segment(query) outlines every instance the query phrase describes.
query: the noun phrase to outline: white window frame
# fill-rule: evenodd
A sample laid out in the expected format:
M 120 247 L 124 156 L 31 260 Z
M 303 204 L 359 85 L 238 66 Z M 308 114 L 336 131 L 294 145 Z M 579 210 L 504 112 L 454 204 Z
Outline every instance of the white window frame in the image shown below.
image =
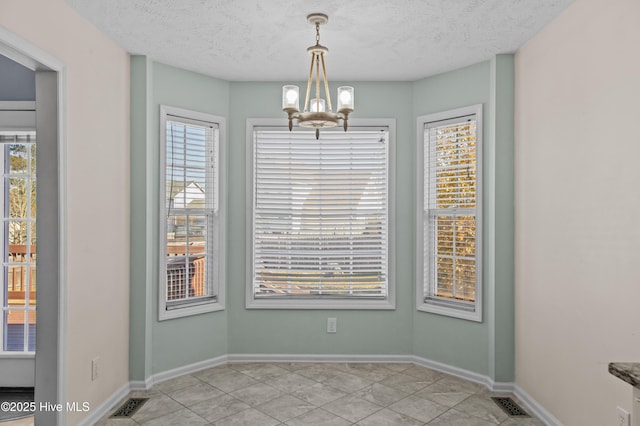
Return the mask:
M 254 254 L 253 242 L 254 168 L 254 130 L 258 128 L 271 127 L 282 129 L 287 129 L 287 122 L 280 119 L 263 119 L 249 118 L 246 123 L 246 171 L 247 175 L 246 208 L 246 245 L 247 249 L 246 278 L 246 309 L 317 309 L 392 310 L 396 308 L 395 257 L 395 146 L 396 125 L 395 119 L 353 119 L 349 121 L 349 129 L 362 128 L 388 129 L 388 222 L 387 297 L 378 299 L 371 299 L 351 297 L 337 298 L 333 297 L 324 299 L 320 297 L 314 298 L 254 298 L 253 286 Z M 324 131 L 344 131 L 341 129 L 321 130 L 320 139 Z
M 25 173 L 13 174 L 6 162 L 9 157 L 8 146 L 13 143 L 6 141 L 0 144 L 0 161 L 2 165 L 2 184 L 4 195 L 0 200 L 0 208 L 3 213 L 3 228 L 1 232 L 3 244 L 0 248 L 0 258 L 2 262 L 3 277 L 2 284 L 3 288 L 0 292 L 0 337 L 0 355 L 13 355 L 33 354 L 36 352 L 29 350 L 30 324 L 30 317 L 35 314 L 37 307 L 30 304 L 31 288 L 37 285 L 31 279 L 34 275 L 31 268 L 36 266 L 36 260 L 32 257 L 35 253 L 31 252 L 31 246 L 38 246 L 32 243 L 32 235 L 36 230 L 34 226 L 37 220 L 36 212 L 31 210 L 32 200 L 32 195 L 31 185 L 36 184 L 36 172 L 32 173 L 31 163 L 36 161 L 36 156 L 29 152 L 27 155 L 27 165 Z M 11 311 L 16 312 L 22 312 L 23 320 L 23 350 L 19 351 L 4 350 L 4 333 L 6 314 Z M 4 251 L 9 249 L 9 223 L 13 221 L 25 222 L 26 227 L 25 262 L 10 262 L 8 258 L 10 253 Z M 27 212 L 25 217 L 11 217 L 7 210 L 9 203 L 9 183 L 10 179 L 23 179 L 27 181 L 26 185 L 29 189 L 26 193 Z M 4 299 L 5 291 L 8 287 L 8 276 L 11 272 L 12 267 L 16 268 L 25 267 L 25 272 L 23 273 L 26 299 L 23 306 L 4 306 L 8 302 Z M 36 145 L 37 137 L 34 130 L 8 131 L 0 130 L 0 134 L 11 137 L 16 136 L 15 144 L 27 144 L 31 152 L 31 145 Z M 25 141 L 18 141 L 17 137 L 29 138 L 33 140 Z M 33 111 L 29 111 L 32 115 L 35 124 L 35 115 Z
M 482 248 L 483 244 L 482 233 L 483 224 L 482 217 L 482 177 L 483 127 L 482 104 L 451 110 L 417 117 L 417 162 L 416 173 L 417 177 L 416 220 L 416 298 L 417 310 L 478 322 L 482 322 L 483 287 L 482 278 Z M 430 294 L 428 289 L 431 284 L 425 274 L 425 269 L 432 270 L 434 259 L 424 248 L 428 232 L 425 225 L 425 215 L 429 213 L 425 205 L 425 159 L 425 130 L 429 124 L 441 122 L 454 122 L 457 118 L 462 122 L 471 116 L 475 116 L 476 124 L 476 209 L 475 284 L 475 302 L 459 302 L 449 299 L 435 297 Z
M 159 320 L 164 320 L 223 310 L 225 306 L 225 216 L 225 156 L 226 149 L 225 118 L 209 114 L 164 105 L 160 105 L 160 139 L 159 196 L 159 248 L 158 252 L 159 266 Z M 166 255 L 167 239 L 165 198 L 166 194 L 165 174 L 166 166 L 166 124 L 171 119 L 178 121 L 182 118 L 185 122 L 194 121 L 209 123 L 218 127 L 217 183 L 214 189 L 217 193 L 214 225 L 208 230 L 209 234 L 217 234 L 215 238 L 206 237 L 210 241 L 215 241 L 217 245 L 207 250 L 216 255 L 211 264 L 215 265 L 214 273 L 206 275 L 215 297 L 209 300 L 196 300 L 178 305 L 168 306 L 166 299 L 167 286 L 166 273 Z

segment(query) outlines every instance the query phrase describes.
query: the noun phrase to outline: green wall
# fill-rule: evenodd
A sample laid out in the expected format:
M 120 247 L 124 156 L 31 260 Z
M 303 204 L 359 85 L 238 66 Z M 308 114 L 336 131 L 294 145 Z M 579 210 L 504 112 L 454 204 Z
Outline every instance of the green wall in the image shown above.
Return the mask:
M 493 197 L 486 201 L 491 209 L 490 215 L 493 231 L 487 243 L 494 245 L 487 248 L 493 255 L 492 276 L 488 277 L 490 293 L 488 299 L 490 303 L 487 315 L 490 333 L 489 350 L 489 376 L 496 381 L 508 382 L 514 380 L 515 364 L 515 259 L 514 255 L 515 233 L 514 217 L 515 213 L 514 186 L 514 55 L 497 55 L 491 62 L 491 96 L 489 112 L 489 137 L 493 145 L 493 151 L 488 153 L 493 161 Z
M 224 81 L 153 62 L 144 57 L 134 56 L 131 61 L 131 217 L 131 302 L 130 375 L 132 380 L 144 380 L 153 374 L 227 354 L 227 311 L 220 311 L 158 322 L 158 231 L 159 153 L 160 104 L 168 105 L 212 114 L 229 118 L 229 83 Z
M 476 372 L 482 374 L 488 374 L 488 351 L 483 349 L 488 347 L 488 339 L 489 331 L 486 319 L 487 311 L 487 292 L 485 283 L 483 306 L 483 323 L 467 321 L 430 313 L 416 311 L 414 306 L 414 333 L 413 353 L 418 356 Z M 487 137 L 487 110 L 490 99 L 490 65 L 488 61 L 468 67 L 414 82 L 413 110 L 415 117 L 476 104 L 483 104 L 483 133 L 484 154 L 491 143 Z M 484 163 L 483 187 L 485 200 L 491 189 L 487 183 L 486 174 L 490 171 Z M 485 237 L 489 234 L 485 215 L 483 214 Z M 483 252 L 485 265 L 488 258 L 486 250 Z M 486 283 L 486 273 L 483 281 Z
M 135 56 L 131 58 L 131 69 L 130 80 L 131 90 L 130 111 L 131 115 L 130 132 L 130 178 L 131 182 L 130 195 L 131 214 L 130 219 L 131 232 L 130 251 L 131 264 L 130 269 L 130 358 L 129 362 L 130 380 L 143 380 L 151 375 L 151 345 L 152 303 L 151 297 L 152 287 L 152 276 L 148 269 L 148 248 L 152 247 L 153 230 L 151 228 L 152 220 L 146 216 L 151 214 L 147 193 L 147 171 L 152 165 L 147 153 L 152 147 L 150 129 L 152 65 L 145 57 Z
M 226 354 L 309 354 L 414 355 L 486 375 L 497 381 L 513 381 L 513 111 L 513 56 L 501 54 L 493 60 L 415 82 L 348 82 L 356 89 L 356 111 L 351 118 L 391 118 L 396 120 L 396 309 L 387 311 L 353 310 L 258 310 L 245 308 L 246 252 L 246 118 L 280 118 L 285 123 L 280 107 L 282 82 L 227 82 L 152 62 L 142 57 L 132 57 L 132 147 L 131 152 L 132 206 L 131 379 L 142 380 L 153 374 Z M 478 323 L 416 311 L 415 296 L 415 182 L 416 116 L 479 103 L 484 106 L 485 181 L 484 230 L 484 322 Z M 227 117 L 227 265 L 226 310 L 182 319 L 157 322 L 157 198 L 159 103 L 206 112 Z M 338 333 L 326 334 L 327 317 L 338 318 Z M 332 94 L 340 83 L 331 83 Z
M 284 118 L 280 108 L 282 83 L 231 83 L 231 106 L 229 175 L 229 234 L 234 236 L 230 241 L 228 270 L 229 347 L 233 354 L 407 354 L 411 352 L 411 335 L 412 321 L 410 307 L 413 300 L 412 246 L 405 243 L 412 240 L 412 200 L 413 196 L 412 165 L 412 115 L 410 102 L 412 85 L 408 83 L 354 83 L 357 110 L 350 118 L 396 118 L 396 182 L 397 186 L 396 221 L 396 261 L 397 309 L 392 311 L 342 310 L 269 310 L 245 309 L 245 260 L 246 248 L 245 215 L 232 212 L 245 212 L 246 159 L 245 155 L 246 145 L 245 125 L 247 117 L 271 117 Z M 337 317 L 338 329 L 337 334 L 326 334 L 327 317 Z M 332 83 L 330 88 L 332 95 L 341 83 Z
M 514 82 L 513 55 L 499 55 L 489 61 L 422 80 L 414 83 L 413 105 L 415 117 L 474 104 L 483 103 L 483 323 L 459 320 L 425 312 L 414 311 L 414 338 L 413 353 L 418 356 L 487 375 L 496 381 L 507 382 L 514 380 L 514 269 L 513 246 L 514 237 L 513 154 L 513 110 Z

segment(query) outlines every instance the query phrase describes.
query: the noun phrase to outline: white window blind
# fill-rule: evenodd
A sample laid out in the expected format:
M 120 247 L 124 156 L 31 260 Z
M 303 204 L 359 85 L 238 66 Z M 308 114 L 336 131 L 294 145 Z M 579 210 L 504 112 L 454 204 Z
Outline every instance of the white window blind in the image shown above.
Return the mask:
M 218 195 L 219 128 L 217 124 L 199 121 L 178 116 L 168 115 L 166 119 L 165 136 L 164 202 L 166 243 L 165 256 L 165 306 L 168 311 L 188 304 L 209 302 L 216 299 L 214 279 L 217 268 L 217 258 L 214 247 L 217 247 Z
M 477 121 L 476 114 L 448 119 L 425 124 L 423 139 L 424 168 L 423 177 L 423 252 L 426 256 L 423 266 L 424 299 L 427 303 L 474 313 L 478 308 L 477 299 L 479 276 L 478 187 L 479 177 L 478 156 Z
M 312 132 L 265 129 L 257 129 L 253 131 L 253 204 L 252 215 L 253 237 L 253 260 L 252 285 L 254 298 L 386 298 L 388 294 L 389 239 L 389 130 L 350 130 L 346 132 L 323 131 L 319 141 Z

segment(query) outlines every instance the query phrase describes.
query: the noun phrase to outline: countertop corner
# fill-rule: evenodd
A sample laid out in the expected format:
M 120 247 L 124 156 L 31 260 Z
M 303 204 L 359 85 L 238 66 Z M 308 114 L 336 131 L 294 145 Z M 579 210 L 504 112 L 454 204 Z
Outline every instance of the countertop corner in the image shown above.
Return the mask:
M 640 363 L 628 362 L 611 362 L 608 366 L 608 371 L 613 375 L 628 383 L 636 388 L 640 388 Z

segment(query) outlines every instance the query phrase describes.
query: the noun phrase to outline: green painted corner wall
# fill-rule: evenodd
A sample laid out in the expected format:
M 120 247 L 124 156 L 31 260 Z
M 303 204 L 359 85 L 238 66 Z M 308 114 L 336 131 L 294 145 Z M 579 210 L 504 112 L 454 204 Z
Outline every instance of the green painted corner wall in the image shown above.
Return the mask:
M 131 88 L 130 105 L 131 122 L 130 127 L 130 166 L 131 192 L 130 196 L 131 214 L 130 218 L 131 228 L 130 253 L 131 262 L 130 269 L 130 300 L 129 371 L 131 380 L 145 380 L 151 373 L 150 351 L 151 333 L 151 306 L 150 302 L 151 290 L 150 277 L 147 277 L 147 209 L 146 202 L 147 148 L 149 136 L 149 97 L 151 92 L 152 66 L 146 57 L 134 56 L 131 60 L 130 84 Z
M 515 380 L 515 221 L 514 166 L 514 86 L 515 79 L 514 56 L 505 54 L 494 57 L 491 62 L 491 83 L 490 122 L 491 138 L 494 145 L 493 155 L 494 181 L 494 196 L 492 202 L 494 225 L 493 239 L 494 267 L 493 285 L 489 299 L 493 304 L 489 312 L 489 321 L 491 333 L 489 342 L 490 356 L 490 375 L 496 382 L 509 382 Z
M 131 181 L 132 218 L 131 237 L 132 256 L 131 271 L 131 290 L 132 306 L 131 324 L 130 377 L 135 380 L 143 380 L 154 374 L 227 354 L 227 311 L 221 311 L 164 321 L 158 321 L 158 263 L 159 149 L 160 105 L 168 105 L 212 114 L 224 117 L 229 117 L 229 83 L 227 82 L 151 61 L 144 57 L 134 56 L 131 62 L 132 71 L 131 114 Z
M 158 285 L 153 285 L 153 364 L 152 369 L 154 373 L 220 356 L 228 353 L 227 338 L 227 311 L 219 311 L 166 321 L 158 321 Z M 154 67 L 152 116 L 154 133 L 152 137 L 153 142 L 158 146 L 160 124 L 159 109 L 160 105 L 168 105 L 212 114 L 223 117 L 229 117 L 229 83 L 221 80 L 155 62 Z M 155 200 L 158 200 L 158 172 L 157 165 L 153 172 Z M 156 275 L 153 281 L 158 283 L 157 272 L 157 255 L 154 255 L 155 262 L 153 270 Z M 154 151 L 154 156 L 159 155 L 159 146 Z M 153 161 L 156 166 L 160 161 Z
M 413 102 L 415 117 L 474 104 L 483 104 L 483 319 L 481 323 L 456 319 L 418 311 L 414 311 L 414 355 L 486 375 L 497 382 L 510 382 L 514 380 L 515 341 L 514 330 L 514 268 L 513 245 L 514 238 L 513 147 L 513 118 L 514 78 L 513 55 L 496 55 L 492 60 L 428 78 L 415 83 Z
M 413 353 L 418 356 L 482 374 L 489 374 L 489 358 L 488 347 L 489 327 L 486 320 L 480 323 L 453 318 L 430 313 L 416 311 L 414 306 L 413 312 L 414 320 Z M 476 104 L 483 104 L 483 153 L 490 144 L 487 133 L 488 126 L 487 111 L 490 99 L 490 62 L 481 63 L 414 82 L 413 111 L 415 117 Z M 483 182 L 484 198 L 492 192 L 485 178 L 488 170 L 485 157 Z M 486 319 L 488 293 L 485 285 L 483 303 L 483 311 Z M 488 234 L 486 216 L 483 211 L 483 223 L 485 235 Z M 488 258 L 483 250 L 485 265 Z M 414 143 L 417 143 L 417 134 L 414 138 Z M 484 282 L 486 283 L 486 267 L 485 272 Z
M 415 82 L 348 82 L 355 87 L 357 109 L 352 118 L 393 118 L 396 123 L 396 163 L 395 167 L 396 205 L 396 309 L 387 311 L 349 310 L 249 310 L 245 308 L 246 252 L 246 120 L 250 118 L 284 118 L 280 110 L 281 82 L 228 82 L 134 57 L 132 61 L 132 261 L 131 378 L 138 380 L 157 373 L 226 354 L 311 354 L 414 355 L 506 381 L 513 379 L 513 281 L 508 279 L 514 257 L 504 255 L 513 239 L 513 186 L 501 181 L 513 173 L 513 141 L 507 136 L 513 133 L 513 116 L 508 114 L 508 101 L 513 99 L 513 59 L 511 55 L 507 56 Z M 494 194 L 484 206 L 485 233 L 489 230 L 496 234 L 496 240 L 485 246 L 485 260 L 493 259 L 493 276 L 485 264 L 484 322 L 478 323 L 416 311 L 415 306 L 415 190 L 415 123 L 418 116 L 479 103 L 484 105 L 484 142 L 492 154 L 484 158 L 485 174 L 488 169 L 492 179 L 484 179 L 485 193 Z M 225 311 L 161 322 L 157 322 L 157 248 L 158 136 L 160 104 L 207 112 L 227 118 L 227 279 Z M 327 317 L 338 318 L 338 334 L 326 334 Z M 340 83 L 331 83 L 332 94 Z M 488 251 L 501 254 L 487 257 Z M 509 59 L 511 63 L 511 79 L 509 83 Z

